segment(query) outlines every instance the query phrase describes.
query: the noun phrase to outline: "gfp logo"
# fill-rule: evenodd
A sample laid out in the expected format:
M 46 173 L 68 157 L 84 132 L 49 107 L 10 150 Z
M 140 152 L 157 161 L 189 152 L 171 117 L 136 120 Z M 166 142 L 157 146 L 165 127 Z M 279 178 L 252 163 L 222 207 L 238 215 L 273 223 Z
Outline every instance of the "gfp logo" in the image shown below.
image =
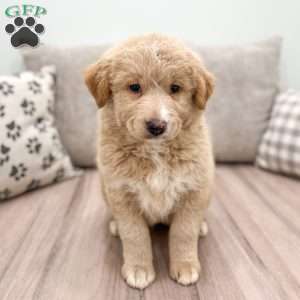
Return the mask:
M 39 42 L 39 35 L 45 31 L 45 26 L 35 20 L 47 13 L 46 9 L 40 6 L 28 5 L 16 5 L 8 7 L 5 11 L 5 15 L 8 17 L 13 18 L 13 22 L 6 25 L 4 30 L 11 35 L 11 45 L 14 47 L 18 47 L 23 45 L 27 45 L 33 47 L 37 46 Z

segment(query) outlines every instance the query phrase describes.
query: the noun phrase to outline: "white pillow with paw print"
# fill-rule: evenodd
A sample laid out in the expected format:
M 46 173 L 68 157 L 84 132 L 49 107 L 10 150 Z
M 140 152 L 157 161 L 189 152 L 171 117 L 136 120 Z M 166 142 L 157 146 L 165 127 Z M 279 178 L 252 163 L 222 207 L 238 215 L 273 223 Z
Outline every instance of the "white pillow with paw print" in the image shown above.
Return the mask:
M 59 135 L 54 123 L 53 111 L 54 103 L 55 68 L 51 66 L 43 67 L 39 73 L 25 72 L 15 76 L 0 76 L 0 200 L 5 200 L 11 197 L 22 193 L 48 184 L 57 182 L 80 173 L 73 168 L 70 159 L 60 141 Z

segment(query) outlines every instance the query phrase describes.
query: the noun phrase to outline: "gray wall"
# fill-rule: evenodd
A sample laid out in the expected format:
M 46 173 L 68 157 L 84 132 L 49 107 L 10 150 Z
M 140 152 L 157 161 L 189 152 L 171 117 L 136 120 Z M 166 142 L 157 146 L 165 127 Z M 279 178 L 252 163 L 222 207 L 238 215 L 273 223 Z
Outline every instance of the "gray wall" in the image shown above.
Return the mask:
M 156 31 L 166 33 L 203 44 L 226 44 L 250 42 L 265 38 L 275 34 L 283 36 L 284 42 L 282 69 L 284 79 L 290 88 L 300 88 L 300 61 L 299 57 L 300 51 L 300 0 L 294 0 L 189 0 L 174 0 L 170 1 L 158 0 L 145 1 L 141 0 L 91 0 L 79 1 L 45 0 L 43 1 L 25 1 L 31 4 L 37 3 L 48 10 L 48 14 L 39 20 L 46 26 L 46 31 L 42 38 L 43 43 L 66 45 L 99 43 L 124 38 L 130 35 Z M 21 69 L 21 62 L 18 50 L 12 48 L 9 43 L 9 36 L 4 32 L 4 27 L 10 20 L 4 14 L 5 7 L 15 4 L 17 1 L 1 0 L 0 5 L 1 12 L 0 25 L 0 74 L 10 73 Z

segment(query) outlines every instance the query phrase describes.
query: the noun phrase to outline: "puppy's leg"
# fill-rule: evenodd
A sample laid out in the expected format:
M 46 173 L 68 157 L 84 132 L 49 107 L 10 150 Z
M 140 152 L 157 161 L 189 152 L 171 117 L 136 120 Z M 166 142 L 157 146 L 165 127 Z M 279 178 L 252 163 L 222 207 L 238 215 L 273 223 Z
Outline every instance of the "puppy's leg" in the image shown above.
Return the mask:
M 196 192 L 190 192 L 183 200 L 183 206 L 178 209 L 174 216 L 170 227 L 169 238 L 170 266 L 170 276 L 178 282 L 184 285 L 192 284 L 198 280 L 201 268 L 198 256 L 198 239 L 200 234 L 204 234 L 207 228 L 203 224 L 204 220 L 203 215 L 209 199 L 203 198 L 203 194 Z
M 147 224 L 143 217 L 135 206 L 131 194 L 130 196 L 123 193 L 122 199 L 119 198 L 115 204 L 113 210 L 113 214 L 116 221 L 119 234 L 122 242 L 124 263 L 122 267 L 122 274 L 127 283 L 132 287 L 142 289 L 146 287 L 154 280 L 155 276 L 153 265 L 152 248 L 151 243 L 150 232 Z

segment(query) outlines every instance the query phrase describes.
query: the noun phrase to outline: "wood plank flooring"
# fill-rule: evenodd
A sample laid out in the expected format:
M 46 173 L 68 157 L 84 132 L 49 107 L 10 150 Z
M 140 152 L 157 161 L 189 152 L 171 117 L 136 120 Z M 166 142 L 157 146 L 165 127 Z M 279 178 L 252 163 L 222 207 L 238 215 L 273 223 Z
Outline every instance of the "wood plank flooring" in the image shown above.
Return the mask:
M 128 287 L 121 278 L 120 271 L 122 262 L 120 241 L 109 234 L 107 226 L 109 215 L 104 203 L 101 199 L 97 173 L 93 170 L 88 171 L 81 177 L 39 190 L 0 204 L 0 300 L 11 300 L 43 299 L 52 300 L 104 300 L 117 299 L 140 300 L 145 299 L 202 300 L 261 300 L 300 300 L 300 181 L 272 174 L 244 165 L 220 165 L 217 169 L 214 198 L 207 215 L 209 233 L 207 237 L 199 240 L 199 255 L 203 271 L 198 284 L 183 288 L 170 279 L 168 273 L 168 262 L 167 227 L 154 228 L 152 235 L 154 256 L 157 276 L 155 282 L 147 289 L 140 291 Z

